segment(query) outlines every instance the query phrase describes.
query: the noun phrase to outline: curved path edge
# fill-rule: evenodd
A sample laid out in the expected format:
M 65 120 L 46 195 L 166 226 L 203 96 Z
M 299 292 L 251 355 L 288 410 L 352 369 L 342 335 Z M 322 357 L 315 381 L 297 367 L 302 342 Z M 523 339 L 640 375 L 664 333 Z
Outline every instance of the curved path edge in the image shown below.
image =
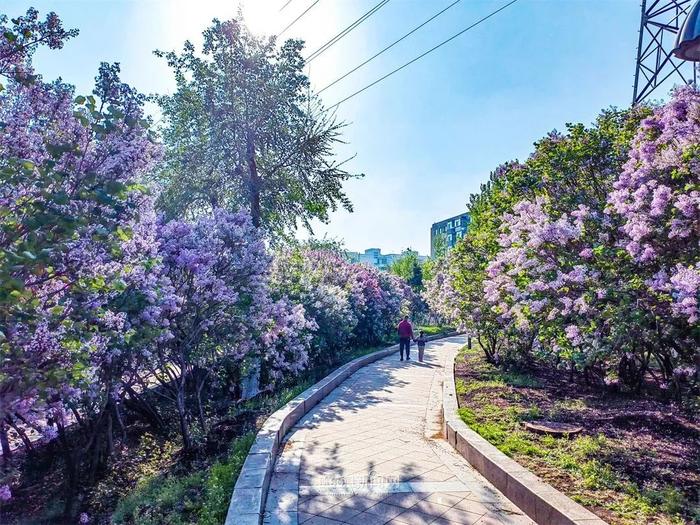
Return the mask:
M 224 525 L 260 525 L 263 520 L 267 494 L 279 446 L 287 432 L 307 413 L 332 391 L 359 369 L 367 365 L 398 351 L 398 345 L 393 345 L 388 348 L 359 357 L 343 365 L 293 399 L 269 417 L 258 432 L 241 470 L 233 491 Z M 433 340 L 454 336 L 457 332 L 427 338 Z
M 451 369 L 445 373 L 442 401 L 443 415 L 443 434 L 450 445 L 480 473 L 510 500 L 538 524 L 545 525 L 608 525 L 605 521 L 551 486 L 543 481 L 533 473 L 506 455 L 466 425 L 459 416 L 454 374 L 454 355 L 451 362 Z

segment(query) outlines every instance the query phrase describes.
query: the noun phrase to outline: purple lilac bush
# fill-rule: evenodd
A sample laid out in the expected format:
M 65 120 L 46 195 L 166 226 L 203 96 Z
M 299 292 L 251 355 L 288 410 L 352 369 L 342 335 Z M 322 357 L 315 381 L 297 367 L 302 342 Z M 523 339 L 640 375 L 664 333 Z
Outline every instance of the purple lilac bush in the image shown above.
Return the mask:
M 636 123 L 631 134 L 626 120 L 607 136 L 599 130 L 612 127 L 603 119 L 598 129 L 583 132 L 574 127 L 568 136 L 553 134 L 537 145 L 538 149 L 525 164 L 506 166 L 474 201 L 472 229 L 427 285 L 427 300 L 439 313 L 471 330 L 480 340 L 488 358 L 496 362 L 541 358 L 569 371 L 598 375 L 602 383 L 612 384 L 618 381 L 638 389 L 651 365 L 661 369 L 661 388 L 672 384 L 679 393 L 679 381 L 697 379 L 697 350 L 700 346 L 699 302 L 700 296 L 700 138 L 700 94 L 689 87 L 676 90 L 672 100 Z M 612 142 L 630 134 L 623 149 L 610 147 Z M 563 167 L 561 159 L 574 157 L 574 161 Z M 585 179 L 579 175 L 594 168 Z

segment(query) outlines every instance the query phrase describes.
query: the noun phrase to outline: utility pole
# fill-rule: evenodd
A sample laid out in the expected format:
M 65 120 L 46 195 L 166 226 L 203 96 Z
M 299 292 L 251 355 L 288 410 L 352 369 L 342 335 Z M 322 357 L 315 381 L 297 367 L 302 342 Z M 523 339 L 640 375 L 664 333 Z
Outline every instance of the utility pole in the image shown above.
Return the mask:
M 632 104 L 636 105 L 648 98 L 654 90 L 671 77 L 686 84 L 695 84 L 697 77 L 696 69 L 693 64 L 677 58 L 672 54 L 675 44 L 676 37 L 691 7 L 693 0 L 642 0 L 640 26 Z

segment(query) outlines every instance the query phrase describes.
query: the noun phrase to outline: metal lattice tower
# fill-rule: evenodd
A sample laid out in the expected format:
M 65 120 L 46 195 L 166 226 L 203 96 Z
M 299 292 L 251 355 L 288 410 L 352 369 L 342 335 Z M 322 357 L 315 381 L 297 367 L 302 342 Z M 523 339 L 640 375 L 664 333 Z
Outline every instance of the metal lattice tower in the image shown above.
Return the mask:
M 646 98 L 658 87 L 671 77 L 686 84 L 695 84 L 697 74 L 693 63 L 686 62 L 673 56 L 670 52 L 674 49 L 676 35 L 680 29 L 694 0 L 642 0 L 638 50 L 637 55 L 634 85 L 633 105 L 640 103 Z

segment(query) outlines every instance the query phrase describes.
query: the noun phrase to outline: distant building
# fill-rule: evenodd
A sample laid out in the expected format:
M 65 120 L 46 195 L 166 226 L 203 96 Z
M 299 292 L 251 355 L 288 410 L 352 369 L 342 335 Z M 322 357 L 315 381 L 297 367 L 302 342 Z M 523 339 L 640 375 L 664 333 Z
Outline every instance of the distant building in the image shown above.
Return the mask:
M 349 261 L 355 263 L 359 263 L 369 265 L 386 271 L 394 262 L 402 256 L 402 254 L 382 254 L 380 248 L 368 248 L 363 253 L 347 251 L 346 255 Z M 417 255 L 420 262 L 428 258 L 425 256 Z
M 467 212 L 459 215 L 434 223 L 431 228 L 431 257 L 435 257 L 436 242 L 438 238 L 442 238 L 447 249 L 452 249 L 460 238 L 464 237 L 471 219 Z

